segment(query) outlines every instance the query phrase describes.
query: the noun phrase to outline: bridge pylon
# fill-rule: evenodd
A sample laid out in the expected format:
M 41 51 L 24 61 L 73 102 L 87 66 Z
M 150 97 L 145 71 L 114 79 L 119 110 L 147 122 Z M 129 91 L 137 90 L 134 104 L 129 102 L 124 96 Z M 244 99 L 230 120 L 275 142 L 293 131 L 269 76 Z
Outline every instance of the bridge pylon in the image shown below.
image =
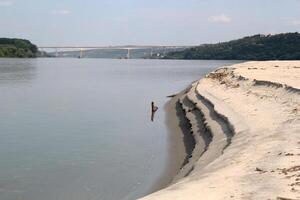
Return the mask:
M 84 52 L 84 49 L 82 48 L 80 48 L 80 53 L 79 58 L 83 58 L 84 53 L 83 55 Z
M 131 58 L 131 54 L 129 53 L 131 53 L 129 47 L 127 50 L 127 59 L 130 59 Z
M 58 48 L 55 48 L 55 57 L 58 57 L 59 53 L 58 55 Z

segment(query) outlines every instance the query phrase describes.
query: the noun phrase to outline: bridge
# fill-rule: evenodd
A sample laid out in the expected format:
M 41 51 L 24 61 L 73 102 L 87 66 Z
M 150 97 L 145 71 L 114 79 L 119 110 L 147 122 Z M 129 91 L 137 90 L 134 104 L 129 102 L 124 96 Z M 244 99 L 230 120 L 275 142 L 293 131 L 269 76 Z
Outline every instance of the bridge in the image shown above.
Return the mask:
M 74 50 L 78 50 L 79 52 L 79 56 L 77 57 L 81 58 L 84 56 L 84 52 L 85 50 L 98 49 L 117 50 L 127 50 L 127 54 L 126 58 L 129 59 L 131 58 L 131 50 L 138 49 L 151 49 L 151 51 L 150 55 L 153 56 L 153 49 L 161 49 L 165 51 L 168 49 L 174 49 L 172 50 L 180 49 L 184 49 L 194 47 L 192 46 L 172 46 L 154 45 L 126 45 L 122 46 L 39 46 L 38 49 L 43 53 L 44 50 L 46 49 L 50 49 L 55 51 L 55 56 L 58 57 L 58 50 L 60 49 L 69 50 L 67 51 Z

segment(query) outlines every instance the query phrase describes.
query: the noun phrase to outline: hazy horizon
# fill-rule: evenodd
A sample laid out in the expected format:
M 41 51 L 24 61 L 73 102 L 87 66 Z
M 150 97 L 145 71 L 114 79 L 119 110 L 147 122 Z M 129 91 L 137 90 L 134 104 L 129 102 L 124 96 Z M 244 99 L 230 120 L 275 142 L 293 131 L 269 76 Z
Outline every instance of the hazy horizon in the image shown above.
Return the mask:
M 264 34 L 273 34 L 285 32 L 300 32 L 300 15 L 298 11 L 300 0 L 289 0 L 285 1 L 277 0 L 247 0 L 243 1 L 231 0 L 214 0 L 210 1 L 200 0 L 173 1 L 169 0 L 161 1 L 156 0 L 148 1 L 129 0 L 125 1 L 117 0 L 104 0 L 100 1 L 92 0 L 66 0 L 62 1 L 56 0 L 49 1 L 27 0 L 0 0 L 0 37 L 6 37 L 25 38 L 40 46 L 65 45 L 133 45 L 137 44 L 150 45 L 195 45 L 225 41 L 259 33 Z

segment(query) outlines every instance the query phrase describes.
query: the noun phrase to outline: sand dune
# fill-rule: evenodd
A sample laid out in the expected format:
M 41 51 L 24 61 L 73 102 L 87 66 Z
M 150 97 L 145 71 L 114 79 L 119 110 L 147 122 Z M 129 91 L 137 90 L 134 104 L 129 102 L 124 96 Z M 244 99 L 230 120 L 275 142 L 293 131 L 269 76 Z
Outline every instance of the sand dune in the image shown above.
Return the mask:
M 272 200 L 289 199 L 300 199 L 300 61 L 272 61 L 268 62 L 248 62 L 218 69 L 195 83 L 189 88 L 173 98 L 173 109 L 177 109 L 175 118 L 181 117 L 185 122 L 178 120 L 176 125 L 192 137 L 194 142 L 185 144 L 190 146 L 184 165 L 169 187 L 141 199 L 144 200 L 184 199 L 191 200 L 196 199 L 215 200 L 238 199 Z

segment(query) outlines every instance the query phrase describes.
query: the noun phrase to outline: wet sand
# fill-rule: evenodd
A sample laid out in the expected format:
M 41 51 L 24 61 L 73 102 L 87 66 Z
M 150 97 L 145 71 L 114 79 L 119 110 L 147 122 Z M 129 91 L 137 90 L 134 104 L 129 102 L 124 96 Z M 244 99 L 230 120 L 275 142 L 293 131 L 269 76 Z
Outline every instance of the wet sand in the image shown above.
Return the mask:
M 169 149 L 168 166 L 169 166 L 164 172 L 162 176 L 158 182 L 154 186 L 151 190 L 153 192 L 166 187 L 174 183 L 175 178 L 179 173 L 184 165 L 187 164 L 188 158 L 191 154 L 193 150 L 195 144 L 193 144 L 194 138 L 190 135 L 190 131 L 188 127 L 188 120 L 186 119 L 182 109 L 178 108 L 178 100 L 181 95 L 187 91 L 186 88 L 185 90 L 173 96 L 166 104 L 164 108 L 166 112 L 166 124 L 168 128 L 169 145 Z

